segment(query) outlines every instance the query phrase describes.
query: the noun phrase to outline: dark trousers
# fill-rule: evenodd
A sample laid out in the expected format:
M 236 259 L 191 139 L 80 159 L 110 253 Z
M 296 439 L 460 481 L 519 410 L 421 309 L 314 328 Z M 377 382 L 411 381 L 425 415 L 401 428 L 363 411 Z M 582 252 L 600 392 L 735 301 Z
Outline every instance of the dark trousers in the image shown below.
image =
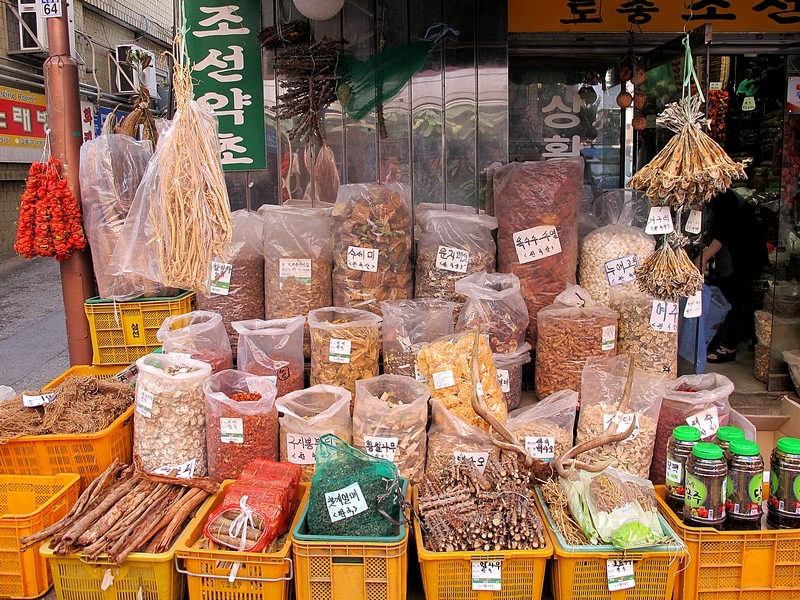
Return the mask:
M 721 346 L 730 349 L 736 349 L 740 340 L 745 336 L 751 335 L 750 328 L 746 326 L 753 318 L 755 304 L 752 292 L 752 288 L 754 277 L 747 274 L 743 276 L 734 274 L 728 277 L 716 279 L 713 284 L 718 286 L 731 306 L 731 308 L 709 347 L 709 353 Z

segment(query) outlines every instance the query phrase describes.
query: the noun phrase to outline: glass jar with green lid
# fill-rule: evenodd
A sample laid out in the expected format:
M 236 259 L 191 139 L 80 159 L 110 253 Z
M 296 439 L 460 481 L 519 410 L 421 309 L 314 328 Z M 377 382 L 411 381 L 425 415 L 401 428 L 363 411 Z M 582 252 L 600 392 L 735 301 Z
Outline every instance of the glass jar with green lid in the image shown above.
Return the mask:
M 666 456 L 666 467 L 665 480 L 666 502 L 679 516 L 683 513 L 685 478 L 685 464 L 694 446 L 701 440 L 701 432 L 697 427 L 683 425 L 674 428 L 672 434 L 667 443 Z
M 703 442 L 699 442 L 693 447 L 692 452 L 687 459 L 685 470 L 685 489 L 683 513 L 683 520 L 686 525 L 694 527 L 712 527 L 723 530 L 726 518 L 725 507 L 727 491 L 727 480 L 728 468 L 721 448 L 715 444 Z
M 764 464 L 758 445 L 754 441 L 743 439 L 735 439 L 730 442 L 729 450 L 731 457 L 728 462 L 727 496 L 726 509 L 727 516 L 726 523 L 726 529 L 733 530 L 760 530 L 761 526 L 763 491 L 762 492 Z
M 743 440 L 745 437 L 743 430 L 737 427 L 729 426 L 722 426 L 717 431 L 711 442 L 719 446 L 723 451 L 725 460 L 730 461 L 729 446 L 733 440 Z
M 771 467 L 767 522 L 770 527 L 782 529 L 800 529 L 800 439 L 794 438 L 781 438 L 772 452 L 770 462 Z

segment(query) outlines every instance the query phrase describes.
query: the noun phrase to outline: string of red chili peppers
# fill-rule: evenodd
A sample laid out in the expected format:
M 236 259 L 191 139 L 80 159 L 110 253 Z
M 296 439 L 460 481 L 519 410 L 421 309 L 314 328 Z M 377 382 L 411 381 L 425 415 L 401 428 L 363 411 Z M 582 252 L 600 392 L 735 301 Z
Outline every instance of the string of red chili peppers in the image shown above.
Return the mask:
M 51 156 L 45 163 L 36 162 L 31 165 L 21 203 L 16 242 L 14 248 L 17 253 L 26 258 L 55 256 L 57 260 L 64 261 L 73 251 L 85 248 L 86 241 L 81 221 L 81 212 L 77 200 L 64 179 L 60 175 L 61 162 Z

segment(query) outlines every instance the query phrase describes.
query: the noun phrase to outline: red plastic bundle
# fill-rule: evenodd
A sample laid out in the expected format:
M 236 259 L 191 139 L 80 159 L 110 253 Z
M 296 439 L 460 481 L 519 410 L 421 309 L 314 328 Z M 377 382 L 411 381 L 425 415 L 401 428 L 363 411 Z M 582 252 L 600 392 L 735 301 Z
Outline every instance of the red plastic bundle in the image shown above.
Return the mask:
M 204 528 L 205 536 L 218 544 L 241 551 L 254 552 L 262 551 L 288 530 L 297 505 L 298 486 L 302 470 L 299 466 L 288 463 L 279 463 L 257 458 L 245 468 L 239 479 L 228 488 L 222 503 L 209 517 Z
M 31 165 L 25 191 L 22 196 L 15 251 L 23 257 L 32 258 L 38 256 L 54 256 L 60 261 L 66 260 L 73 251 L 85 248 L 86 241 L 81 221 L 80 206 L 65 180 L 60 175 L 61 162 L 51 156 L 46 163 L 36 162 Z

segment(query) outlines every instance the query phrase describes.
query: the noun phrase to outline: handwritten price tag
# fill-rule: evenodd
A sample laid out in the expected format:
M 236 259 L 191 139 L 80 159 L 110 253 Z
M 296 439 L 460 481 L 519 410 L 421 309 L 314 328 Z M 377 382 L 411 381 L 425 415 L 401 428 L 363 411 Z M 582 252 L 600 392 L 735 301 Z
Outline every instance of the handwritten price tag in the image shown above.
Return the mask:
M 466 274 L 470 255 L 468 251 L 446 246 L 439 246 L 437 252 L 435 265 L 437 269 Z
M 398 446 L 398 437 L 364 436 L 364 445 L 366 452 L 372 456 L 390 461 L 394 461 Z
M 562 252 L 560 241 L 556 227 L 547 225 L 535 227 L 518 232 L 513 234 L 513 240 L 514 244 L 520 264 L 536 261 Z
M 333 338 L 331 338 L 329 345 L 329 361 L 335 363 L 346 364 L 350 363 L 352 341 Z
M 468 461 L 473 462 L 480 473 L 483 474 L 488 462 L 489 452 L 474 452 L 454 451 L 454 458 L 458 461 Z
M 233 265 L 232 264 L 216 261 L 212 261 L 212 270 L 210 286 L 210 290 L 211 294 L 220 295 L 229 295 Z
M 455 386 L 455 382 L 454 375 L 452 370 L 448 370 L 434 373 L 432 377 L 433 377 L 434 387 L 437 390 L 451 387 Z
M 685 232 L 689 233 L 696 234 L 700 233 L 702 229 L 702 212 L 697 210 L 692 209 L 690 213 L 686 223 L 684 227 Z
M 676 333 L 678 329 L 678 323 L 679 307 L 678 303 L 666 301 L 653 300 L 650 318 L 650 324 L 653 329 L 664 332 L 671 333 Z
M 497 378 L 501 388 L 502 392 L 506 393 L 510 393 L 510 377 L 508 369 L 497 369 Z
M 609 425 L 613 428 L 613 424 L 616 423 L 615 433 L 624 433 L 635 420 L 635 425 L 633 430 L 629 437 L 625 441 L 632 440 L 638 437 L 640 429 L 638 419 L 636 413 L 624 413 L 617 411 L 614 415 L 606 414 L 603 415 L 604 427 L 604 431 L 609 429 Z
M 142 416 L 146 418 L 152 417 L 152 411 L 154 400 L 154 394 L 142 388 L 138 388 L 136 394 L 136 411 Z
M 331 522 L 335 522 L 352 517 L 368 510 L 367 504 L 359 484 L 356 482 L 348 486 L 333 492 L 325 493 L 325 501 Z
M 646 226 L 644 231 L 649 234 L 667 234 L 674 231 L 674 226 L 669 206 L 659 206 L 657 207 L 651 207 Z
M 635 280 L 635 270 L 638 265 L 638 255 L 633 254 L 604 262 L 604 268 L 608 283 L 612 286 L 624 284 Z
M 46 405 L 53 401 L 56 397 L 58 393 L 50 393 L 38 395 L 29 395 L 23 393 L 22 398 L 23 406 L 28 407 L 37 407 Z
M 525 436 L 525 450 L 534 458 L 535 458 L 547 461 L 553 460 L 555 456 L 555 437 Z
M 686 318 L 696 318 L 702 316 L 702 290 L 688 297 L 684 308 L 683 317 Z
M 502 591 L 502 561 L 498 560 L 472 560 L 472 591 Z
M 608 587 L 611 592 L 628 589 L 635 587 L 635 581 L 633 561 L 607 559 L 607 571 Z
M 379 250 L 370 248 L 349 246 L 347 253 L 347 267 L 354 270 L 370 272 L 377 272 L 378 264 Z
M 314 435 L 306 435 L 290 433 L 286 432 L 287 459 L 289 463 L 304 465 L 315 464 L 315 455 L 320 436 Z
M 312 259 L 279 259 L 279 285 L 282 287 L 286 279 L 293 278 L 305 285 L 310 285 L 312 281 Z
M 704 411 L 697 413 L 686 418 L 686 423 L 691 426 L 695 427 L 700 430 L 702 439 L 708 439 L 716 433 L 719 428 L 719 421 L 717 408 L 712 406 Z
M 220 441 L 223 443 L 233 443 L 240 444 L 244 443 L 243 420 L 242 418 L 228 418 L 222 417 L 220 420 Z

